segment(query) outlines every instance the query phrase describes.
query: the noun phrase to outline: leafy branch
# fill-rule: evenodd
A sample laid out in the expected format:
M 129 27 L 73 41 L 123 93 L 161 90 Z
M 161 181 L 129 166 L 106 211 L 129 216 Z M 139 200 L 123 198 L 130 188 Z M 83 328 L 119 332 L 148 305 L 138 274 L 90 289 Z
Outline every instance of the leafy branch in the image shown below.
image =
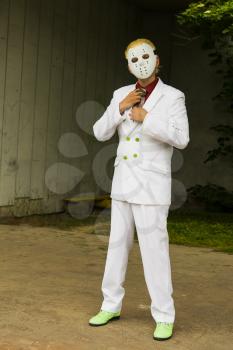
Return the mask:
M 210 64 L 218 68 L 216 72 L 222 76 L 223 82 L 220 93 L 213 98 L 218 99 L 225 105 L 226 111 L 233 115 L 233 0 L 207 0 L 192 3 L 181 13 L 177 15 L 178 22 L 182 27 L 185 26 L 187 32 L 191 35 L 200 35 L 202 39 L 202 47 L 209 51 L 209 56 L 211 60 Z M 204 162 L 211 161 L 219 157 L 230 157 L 232 160 L 233 147 L 232 143 L 233 127 L 229 125 L 224 125 L 220 124 L 209 128 L 220 134 L 217 140 L 218 147 L 207 152 L 207 158 Z

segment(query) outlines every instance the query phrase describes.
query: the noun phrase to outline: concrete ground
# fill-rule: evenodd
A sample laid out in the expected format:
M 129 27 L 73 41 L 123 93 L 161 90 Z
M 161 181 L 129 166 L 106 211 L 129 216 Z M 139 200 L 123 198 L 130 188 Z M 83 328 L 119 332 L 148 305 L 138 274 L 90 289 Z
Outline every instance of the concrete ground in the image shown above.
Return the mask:
M 102 298 L 100 287 L 104 268 L 108 236 L 98 235 L 98 229 L 93 234 L 93 225 L 64 231 L 56 228 L 36 227 L 24 225 L 0 225 L 0 350 L 34 350 L 38 349 L 49 350 L 83 350 L 145 349 L 188 350 L 231 350 L 233 342 L 233 304 L 232 300 L 233 284 L 233 256 L 214 252 L 210 249 L 170 245 L 170 251 L 176 312 L 176 320 L 173 338 L 165 342 L 159 342 L 152 339 L 155 324 L 150 312 L 150 300 L 144 279 L 139 247 L 136 241 L 130 255 L 125 286 L 126 292 L 123 304 L 121 319 L 102 327 L 89 327 L 88 321 L 99 309 Z

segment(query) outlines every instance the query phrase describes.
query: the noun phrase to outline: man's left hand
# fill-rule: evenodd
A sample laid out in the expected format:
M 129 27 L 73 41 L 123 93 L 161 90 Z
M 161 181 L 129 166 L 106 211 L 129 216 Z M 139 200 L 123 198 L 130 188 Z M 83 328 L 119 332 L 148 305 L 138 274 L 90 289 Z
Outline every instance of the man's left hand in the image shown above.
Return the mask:
M 148 113 L 144 108 L 140 107 L 132 107 L 131 112 L 130 114 L 129 112 L 129 115 L 130 119 L 138 122 L 143 122 L 144 119 L 147 113 Z

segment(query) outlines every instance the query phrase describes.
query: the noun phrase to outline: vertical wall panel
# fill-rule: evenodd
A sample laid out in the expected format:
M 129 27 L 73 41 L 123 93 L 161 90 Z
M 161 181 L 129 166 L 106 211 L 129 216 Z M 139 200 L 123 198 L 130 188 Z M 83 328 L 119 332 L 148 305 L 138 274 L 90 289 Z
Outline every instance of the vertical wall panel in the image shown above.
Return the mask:
M 88 114 L 85 110 L 91 111 L 88 102 L 95 100 L 95 95 L 96 89 L 103 89 L 109 90 L 105 80 L 102 80 L 100 84 L 97 87 L 96 75 L 98 50 L 97 50 L 99 42 L 100 24 L 102 20 L 102 4 L 101 0 L 98 4 L 98 12 L 96 6 L 96 2 L 90 1 L 89 15 L 88 20 L 88 30 L 86 33 L 86 43 L 87 47 L 86 66 L 85 71 L 86 71 L 84 84 L 83 89 L 84 89 L 85 97 L 82 102 L 87 102 L 86 107 L 88 107 L 84 110 L 85 118 L 88 118 Z M 77 163 L 85 173 L 85 175 L 80 183 L 76 188 L 76 192 L 83 194 L 82 193 L 92 192 L 95 185 L 94 178 L 92 172 L 92 167 L 93 149 L 95 153 L 96 144 L 90 141 L 90 135 L 84 131 L 79 135 L 81 135 L 82 141 L 86 146 L 88 150 L 88 156 L 80 158 Z M 108 9 L 109 13 L 112 13 L 112 6 L 113 0 L 108 1 Z M 106 72 L 106 66 L 101 66 L 101 71 L 104 77 L 104 72 Z M 110 26 L 104 27 L 108 34 L 111 31 Z M 107 51 L 105 47 L 104 54 L 108 57 L 108 50 L 112 51 L 111 50 L 110 46 Z M 91 113 L 94 113 L 93 105 Z M 112 27 L 115 25 L 112 23 Z
M 34 115 L 33 140 L 31 167 L 31 198 L 43 198 L 44 192 L 44 174 L 46 151 L 46 144 L 47 140 L 46 136 L 47 132 L 47 126 L 50 110 L 51 74 L 52 50 L 54 26 L 54 5 L 52 1 L 42 0 L 40 22 L 40 28 L 38 48 L 38 56 L 37 71 L 35 83 L 36 87 L 36 93 Z
M 73 113 L 73 97 L 74 91 L 75 69 L 76 40 L 77 20 L 77 16 L 78 2 L 75 0 L 70 0 L 68 3 L 68 8 L 67 17 L 68 21 L 66 29 L 65 40 L 64 72 L 63 73 L 63 87 L 62 102 L 60 122 L 59 129 L 60 130 L 59 137 L 62 137 L 64 134 L 73 132 L 71 125 L 73 121 L 71 120 L 75 117 Z M 69 186 L 72 179 L 70 176 L 70 171 L 69 167 L 66 168 L 62 167 L 62 171 L 59 166 L 57 175 L 59 180 L 64 178 L 67 181 L 62 181 L 62 183 L 59 183 L 59 191 L 68 193 Z M 72 159 L 62 154 L 58 149 L 57 158 L 57 162 L 61 162 L 66 163 L 69 165 Z M 72 147 L 71 143 L 68 147 Z
M 87 136 L 85 132 L 78 125 L 76 119 L 76 114 L 79 118 L 78 110 L 81 104 L 89 98 L 87 94 L 88 88 L 88 83 L 91 90 L 92 80 L 88 82 L 86 78 L 88 73 L 87 74 L 88 64 L 87 66 L 89 40 L 91 33 L 93 27 L 89 17 L 92 11 L 91 6 L 94 2 L 91 0 L 84 1 L 79 1 L 78 18 L 77 39 L 76 60 L 75 83 L 74 100 L 73 109 L 74 113 L 72 127 L 72 131 L 78 134 L 81 139 L 86 145 L 87 141 Z M 84 178 L 79 186 L 78 191 L 75 187 L 74 193 L 83 192 L 83 183 L 87 180 L 87 174 L 90 170 L 89 161 L 90 154 L 89 156 L 83 158 L 73 159 L 70 163 L 82 171 L 86 173 Z M 67 197 L 71 194 L 68 192 Z
M 80 45 L 79 38 L 80 31 L 83 34 L 83 29 L 80 25 L 80 21 L 82 17 L 82 13 L 80 10 L 83 2 L 74 0 L 69 1 L 68 14 L 69 21 L 66 36 L 65 54 L 64 89 L 64 95 L 61 120 L 60 123 L 60 136 L 62 136 L 65 132 L 78 134 L 79 130 L 78 130 L 75 116 L 76 114 L 76 102 L 79 94 L 81 95 L 83 89 L 77 90 L 77 84 L 80 79 L 78 72 L 79 59 L 77 53 Z M 68 157 L 63 155 L 58 152 L 57 162 L 62 162 L 67 164 L 67 167 L 58 168 L 58 179 L 64 179 L 60 185 L 61 189 L 65 192 L 65 195 L 58 195 L 57 198 L 68 197 L 70 186 L 76 182 L 74 177 L 71 173 L 69 165 L 77 165 L 77 159 Z M 68 146 L 72 148 L 72 145 Z
M 15 195 L 15 185 L 16 173 L 18 168 L 17 157 L 17 139 L 19 120 L 19 113 L 21 93 L 22 63 L 23 51 L 24 47 L 23 43 L 25 24 L 25 6 L 26 2 L 23 0 L 11 0 L 10 5 L 10 14 L 8 38 L 7 63 L 6 68 L 6 80 L 4 106 L 4 118 L 2 128 L 3 132 L 2 136 L 1 163 L 1 188 L 0 205 L 11 205 L 14 203 Z
M 60 0 L 56 2 L 54 24 L 53 44 L 52 51 L 52 63 L 51 74 L 50 91 L 49 112 L 47 128 L 47 134 L 46 153 L 45 155 L 46 159 L 45 166 L 41 172 L 42 180 L 44 180 L 46 170 L 53 164 L 57 162 L 58 148 L 58 142 L 60 134 L 60 124 L 62 108 L 62 104 L 63 100 L 62 97 L 64 93 L 64 68 L 65 46 L 66 29 L 68 20 L 67 15 L 67 2 Z M 43 195 L 48 192 L 48 196 L 53 196 L 53 192 L 47 191 L 47 188 L 43 186 Z M 56 177 L 53 181 L 57 181 Z
M 33 132 L 33 119 L 36 87 L 35 83 L 36 79 L 36 73 L 38 57 L 38 48 L 40 12 L 40 1 L 34 0 L 28 0 L 27 3 L 25 22 L 24 49 L 23 55 L 22 72 L 21 92 L 20 103 L 20 111 L 18 132 L 17 157 L 18 169 L 16 179 L 16 183 L 15 198 L 30 197 L 31 156 L 33 140 L 32 138 Z
M 86 71 L 88 43 L 88 36 L 89 28 L 88 30 L 90 7 L 90 0 L 84 1 L 86 2 L 81 1 L 79 2 L 78 17 L 77 39 L 76 56 L 76 61 L 75 65 L 76 67 L 75 72 L 74 103 L 73 105 L 74 109 L 74 113 L 76 113 L 78 106 L 85 100 L 86 92 Z M 77 125 L 75 120 L 73 119 L 72 129 L 78 131 Z
M 114 87 L 114 79 L 116 71 L 116 65 L 115 67 L 116 59 L 115 61 L 116 54 L 117 40 L 116 31 L 118 31 L 119 24 L 119 20 L 118 13 L 120 12 L 118 3 L 116 1 L 112 0 L 109 5 L 110 6 L 111 6 L 110 10 L 112 14 L 116 14 L 111 18 L 111 24 L 109 27 L 108 31 L 108 35 L 106 45 L 107 43 L 106 51 L 105 51 L 107 58 L 107 62 L 105 70 L 105 82 L 106 90 L 110 92 L 110 96 L 112 94 Z
M 128 7 L 126 4 L 122 4 L 120 13 L 122 24 L 121 22 L 121 26 L 118 27 L 118 56 L 116 72 L 117 72 L 116 80 L 115 85 L 118 88 L 124 85 L 125 85 L 125 79 L 126 76 L 129 84 L 133 78 L 129 75 L 127 67 L 127 63 L 124 57 L 124 51 L 126 47 L 129 42 L 127 36 L 127 29 L 128 25 L 127 24 L 129 20 L 129 17 L 132 17 L 131 12 L 129 12 Z M 131 30 L 132 36 L 135 31 L 135 29 L 131 27 Z
M 100 0 L 100 15 L 98 16 L 99 24 L 99 30 L 97 52 L 97 60 L 96 64 L 97 68 L 95 73 L 96 79 L 95 98 L 98 102 L 102 103 L 106 100 L 105 79 L 107 59 L 108 53 L 107 54 L 108 48 L 108 29 L 111 24 L 111 18 L 109 15 L 109 9 L 106 5 L 105 0 Z
M 0 161 L 2 161 L 2 153 L 3 132 L 4 110 L 5 95 L 6 73 L 7 56 L 8 36 L 9 19 L 10 13 L 10 1 L 8 0 L 2 0 L 0 3 Z M 0 173 L 0 195 L 1 193 L 1 186 L 2 188 L 1 179 L 1 170 Z M 2 203 L 1 196 L 0 197 L 0 203 Z M 2 166 L 2 162 L 1 163 L 1 168 Z

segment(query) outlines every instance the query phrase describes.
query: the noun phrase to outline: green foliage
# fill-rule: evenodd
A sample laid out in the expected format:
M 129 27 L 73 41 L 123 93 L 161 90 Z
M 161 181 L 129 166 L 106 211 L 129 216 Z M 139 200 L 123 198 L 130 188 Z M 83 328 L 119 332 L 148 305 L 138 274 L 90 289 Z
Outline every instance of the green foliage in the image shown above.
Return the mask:
M 233 192 L 231 191 L 232 192 L 227 191 L 224 187 L 208 183 L 208 184 L 203 186 L 198 184 L 188 189 L 189 198 L 191 199 L 195 199 L 201 203 L 205 203 L 206 210 L 215 211 L 219 211 L 232 212 L 233 210 Z
M 182 245 L 204 247 L 212 248 L 217 251 L 222 251 L 228 253 L 233 254 L 233 215 L 229 213 L 193 212 L 186 212 L 177 210 L 169 212 L 168 223 L 169 241 L 172 243 Z
M 177 16 L 178 21 L 191 34 L 200 34 L 202 40 L 203 48 L 209 51 L 209 56 L 211 60 L 210 64 L 216 67 L 216 71 L 223 79 L 223 83 L 221 91 L 215 98 L 217 98 L 223 102 L 227 111 L 233 114 L 233 0 L 207 0 L 191 3 L 188 8 Z M 210 128 L 222 135 L 217 139 L 218 147 L 208 152 L 206 162 L 210 161 L 220 156 L 232 158 L 233 153 L 232 138 L 232 126 L 220 124 Z
M 233 127 L 232 127 L 228 125 L 219 125 L 209 128 L 211 129 L 218 132 L 218 133 L 224 135 L 219 137 L 218 137 L 217 141 L 218 145 L 218 147 L 214 149 L 207 152 L 207 159 L 203 162 L 205 163 L 209 161 L 213 160 L 220 156 L 227 157 L 229 157 L 232 161 L 233 157 L 233 146 L 231 142 L 233 135 Z
M 231 31 L 233 27 L 232 19 L 233 17 L 233 0 L 207 0 L 205 1 L 200 1 L 191 3 L 187 9 L 181 13 L 178 17 L 180 23 L 191 24 L 193 29 L 193 23 L 195 27 L 203 25 L 205 21 L 205 23 L 209 23 L 212 27 L 216 27 L 217 33 L 221 25 L 222 29 L 222 33 L 225 34 Z

